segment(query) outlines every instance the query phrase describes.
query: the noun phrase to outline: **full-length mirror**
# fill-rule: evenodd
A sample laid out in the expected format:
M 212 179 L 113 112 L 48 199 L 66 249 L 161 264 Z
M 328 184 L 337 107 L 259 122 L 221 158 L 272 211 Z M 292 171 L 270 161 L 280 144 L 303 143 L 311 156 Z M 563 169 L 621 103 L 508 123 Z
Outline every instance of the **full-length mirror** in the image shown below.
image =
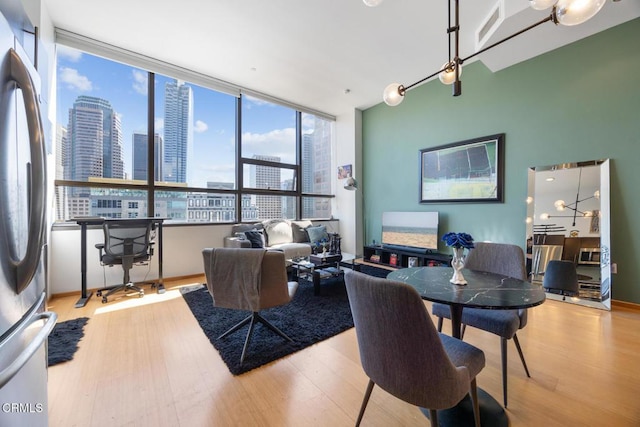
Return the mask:
M 611 305 L 610 228 L 609 159 L 529 168 L 527 208 L 527 264 L 531 281 L 545 286 L 548 298 L 610 310 Z

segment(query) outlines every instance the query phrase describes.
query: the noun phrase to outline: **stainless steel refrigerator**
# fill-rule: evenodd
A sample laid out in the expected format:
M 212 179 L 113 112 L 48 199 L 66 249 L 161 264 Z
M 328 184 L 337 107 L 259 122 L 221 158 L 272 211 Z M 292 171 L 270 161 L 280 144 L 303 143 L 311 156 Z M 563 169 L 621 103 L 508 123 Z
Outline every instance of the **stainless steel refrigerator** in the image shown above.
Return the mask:
M 564 243 L 564 235 L 557 235 L 535 234 L 532 249 L 532 263 L 531 278 L 533 283 L 542 284 L 545 270 L 549 261 L 554 260 L 561 260 L 562 258 Z
M 47 338 L 56 321 L 56 314 L 45 310 L 46 261 L 47 257 L 46 232 L 47 217 L 46 206 L 46 152 L 43 129 L 39 109 L 39 78 L 5 16 L 0 13 L 0 254 L 0 426 L 47 426 Z

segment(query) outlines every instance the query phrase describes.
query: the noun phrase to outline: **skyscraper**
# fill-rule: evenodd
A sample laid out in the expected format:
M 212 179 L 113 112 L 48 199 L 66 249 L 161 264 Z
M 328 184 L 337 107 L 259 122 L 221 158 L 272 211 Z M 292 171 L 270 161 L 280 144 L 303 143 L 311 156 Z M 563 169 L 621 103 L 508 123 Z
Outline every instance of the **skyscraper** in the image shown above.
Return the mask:
M 108 101 L 100 98 L 82 95 L 77 98 L 69 112 L 69 120 L 67 130 L 67 139 L 64 148 L 64 157 L 63 162 L 65 179 L 87 181 L 88 177 L 99 177 L 124 179 L 123 139 L 120 119 Z
M 252 188 L 261 189 L 270 189 L 277 190 L 281 189 L 281 170 L 275 167 L 256 165 L 251 165 L 250 174 L 250 184 Z M 283 218 L 282 199 L 280 196 L 263 195 L 256 195 L 256 204 L 258 211 L 258 215 L 259 219 Z M 276 156 L 260 155 L 253 155 L 254 159 L 276 162 L 280 162 L 281 158 Z
M 164 180 L 168 182 L 187 183 L 187 158 L 192 145 L 193 133 L 193 100 L 192 89 L 183 82 L 175 81 L 165 83 L 164 118 L 164 163 L 163 168 Z
M 133 180 L 147 180 L 148 156 L 147 133 L 133 133 Z M 163 142 L 159 134 L 154 134 L 154 180 L 159 181 L 163 178 L 162 169 L 163 163 L 162 159 L 163 147 L 162 148 Z

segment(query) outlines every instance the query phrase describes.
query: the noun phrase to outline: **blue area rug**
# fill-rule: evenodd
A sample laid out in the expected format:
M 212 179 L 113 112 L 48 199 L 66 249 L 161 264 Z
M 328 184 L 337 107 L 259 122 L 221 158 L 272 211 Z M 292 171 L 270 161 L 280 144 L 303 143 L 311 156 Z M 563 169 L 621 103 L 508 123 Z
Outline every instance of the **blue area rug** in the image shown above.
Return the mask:
M 232 374 L 238 375 L 303 349 L 309 346 L 338 334 L 354 326 L 346 291 L 342 276 L 322 281 L 320 296 L 314 296 L 313 286 L 309 281 L 301 280 L 300 285 L 293 299 L 289 304 L 261 311 L 262 315 L 295 341 L 287 341 L 260 324 L 256 325 L 243 365 L 239 364 L 248 325 L 221 340 L 218 337 L 246 317 L 249 312 L 215 307 L 205 286 L 182 288 L 182 295 L 209 340 L 218 351 Z M 363 273 L 380 277 L 386 277 L 388 270 L 363 265 L 360 269 Z
M 52 366 L 67 361 L 72 360 L 76 351 L 77 351 L 79 342 L 84 335 L 83 329 L 90 318 L 83 317 L 61 322 L 56 324 L 48 338 L 48 366 Z

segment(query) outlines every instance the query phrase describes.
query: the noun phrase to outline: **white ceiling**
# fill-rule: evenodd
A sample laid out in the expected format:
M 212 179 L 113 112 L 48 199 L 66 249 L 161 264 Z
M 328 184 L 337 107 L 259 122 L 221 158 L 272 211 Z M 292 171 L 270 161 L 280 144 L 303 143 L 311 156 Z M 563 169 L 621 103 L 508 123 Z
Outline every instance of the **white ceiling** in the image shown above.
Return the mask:
M 447 35 L 447 0 L 387 0 L 375 8 L 369 8 L 360 0 L 114 0 L 100 2 L 83 0 L 44 0 L 54 26 L 220 79 L 234 84 L 333 115 L 370 107 L 380 102 L 383 88 L 391 82 L 410 84 L 438 70 L 448 58 Z M 565 27 L 547 23 L 479 56 L 491 71 L 496 71 L 579 39 L 640 16 L 640 0 L 624 0 L 616 2 L 608 1 L 598 15 L 581 26 Z M 500 0 L 472 0 L 460 2 L 461 31 L 460 54 L 465 57 L 475 52 L 475 32 Z M 544 17 L 549 13 L 530 10 L 527 0 L 504 0 L 505 20 L 498 28 L 492 40 L 508 35 Z

